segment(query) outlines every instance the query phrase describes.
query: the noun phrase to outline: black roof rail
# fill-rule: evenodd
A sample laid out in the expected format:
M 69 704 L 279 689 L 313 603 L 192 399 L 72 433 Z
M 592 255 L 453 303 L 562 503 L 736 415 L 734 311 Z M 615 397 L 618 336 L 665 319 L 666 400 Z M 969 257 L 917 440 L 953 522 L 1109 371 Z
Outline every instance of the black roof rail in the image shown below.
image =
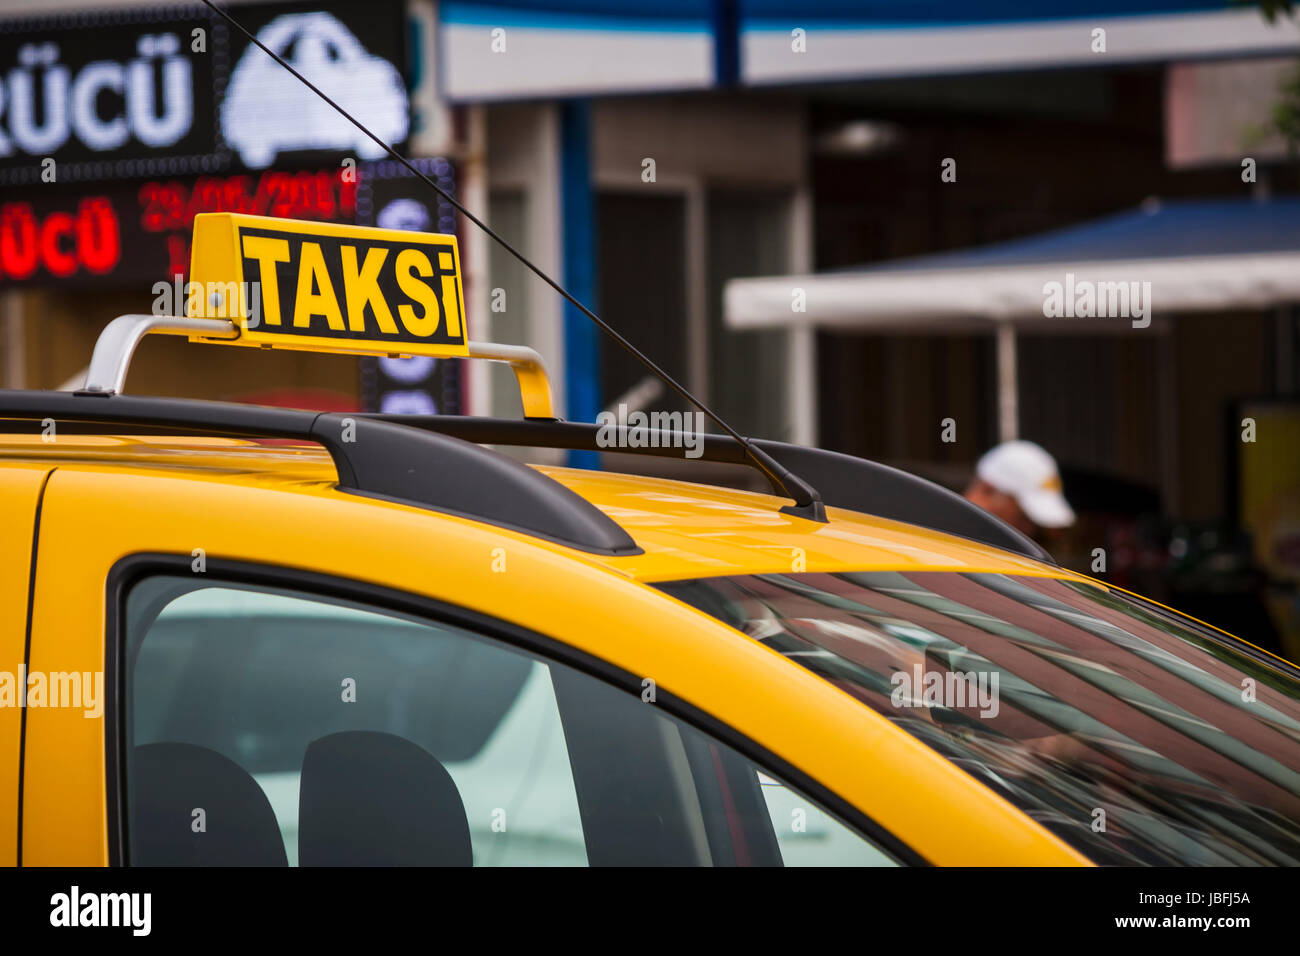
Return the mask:
M 294 439 L 322 444 L 334 461 L 341 491 L 402 502 L 515 530 L 589 552 L 616 555 L 636 554 L 642 551 L 626 531 L 596 507 L 555 480 L 515 460 L 438 430 L 418 430 L 359 414 L 324 413 L 206 401 L 68 392 L 0 390 L 0 417 L 31 422 L 35 431 L 46 418 L 76 434 L 78 425 L 127 427 L 140 432 L 218 435 L 231 437 Z
M 870 514 L 972 539 L 1050 564 L 1056 563 L 1050 554 L 1030 538 L 968 500 L 931 481 L 879 463 L 835 452 L 769 440 L 749 439 L 783 467 L 800 475 L 819 490 L 825 505 Z M 362 417 L 411 426 L 481 444 L 585 450 L 681 458 L 686 445 L 682 432 L 646 430 L 639 436 L 655 444 L 633 447 L 620 438 L 612 444 L 600 442 L 602 426 L 580 423 L 453 416 L 362 413 Z M 691 435 L 692 447 L 698 438 L 703 454 L 696 460 L 743 465 L 749 464 L 744 448 L 725 435 Z

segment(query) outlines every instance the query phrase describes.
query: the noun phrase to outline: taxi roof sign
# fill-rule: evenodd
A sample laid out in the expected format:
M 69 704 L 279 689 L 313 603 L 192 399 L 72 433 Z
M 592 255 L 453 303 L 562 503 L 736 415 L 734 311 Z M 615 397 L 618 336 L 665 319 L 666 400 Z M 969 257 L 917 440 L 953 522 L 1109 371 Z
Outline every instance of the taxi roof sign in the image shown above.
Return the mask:
M 209 338 L 201 334 L 190 335 L 192 340 L 251 346 L 370 354 L 468 357 L 469 351 L 460 256 L 455 236 L 224 213 L 197 214 L 194 223 L 187 316 L 230 319 L 240 330 L 238 337 Z

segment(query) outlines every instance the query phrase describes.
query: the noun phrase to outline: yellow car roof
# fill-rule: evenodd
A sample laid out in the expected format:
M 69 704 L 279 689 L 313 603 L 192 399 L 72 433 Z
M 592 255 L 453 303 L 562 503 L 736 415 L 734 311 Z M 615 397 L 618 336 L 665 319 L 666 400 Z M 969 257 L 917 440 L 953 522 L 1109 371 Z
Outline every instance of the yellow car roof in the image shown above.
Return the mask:
M 1076 577 L 1065 570 L 964 538 L 895 521 L 836 508 L 827 508 L 828 523 L 818 523 L 779 511 L 782 500 L 771 495 L 646 476 L 545 466 L 532 466 L 604 512 L 634 539 L 642 553 L 630 555 L 590 554 L 555 544 L 551 546 L 646 582 L 731 574 L 867 570 L 942 570 Z M 223 438 L 129 436 L 61 436 L 51 444 L 34 435 L 0 435 L 0 468 L 6 460 L 42 461 L 61 468 L 126 470 L 143 475 L 191 476 L 198 481 L 220 480 L 275 492 L 356 497 L 334 487 L 338 477 L 329 453 L 315 446 L 287 444 L 270 445 Z M 412 521 L 474 520 L 413 508 Z M 405 507 L 391 502 L 373 500 L 374 507 Z
M 830 521 L 822 524 L 780 512 L 782 500 L 770 495 L 666 479 L 565 468 L 538 468 L 598 507 L 625 529 L 644 550 L 645 554 L 604 559 L 645 581 L 744 573 L 847 570 L 948 570 L 1062 575 L 1062 570 L 973 541 L 891 520 L 831 507 L 826 510 Z

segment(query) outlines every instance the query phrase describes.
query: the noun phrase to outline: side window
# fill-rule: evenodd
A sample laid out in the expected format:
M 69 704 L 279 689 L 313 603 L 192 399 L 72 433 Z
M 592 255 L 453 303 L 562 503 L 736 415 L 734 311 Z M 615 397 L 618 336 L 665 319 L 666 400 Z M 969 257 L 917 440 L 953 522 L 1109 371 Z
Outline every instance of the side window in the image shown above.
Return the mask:
M 709 865 L 890 864 L 892 858 L 732 750 L 627 691 L 463 628 L 288 589 L 160 576 L 138 583 L 127 597 L 125 639 L 126 859 L 136 865 Z
M 783 866 L 889 866 L 897 864 L 892 858 L 786 784 L 760 771 L 755 771 L 777 840 Z

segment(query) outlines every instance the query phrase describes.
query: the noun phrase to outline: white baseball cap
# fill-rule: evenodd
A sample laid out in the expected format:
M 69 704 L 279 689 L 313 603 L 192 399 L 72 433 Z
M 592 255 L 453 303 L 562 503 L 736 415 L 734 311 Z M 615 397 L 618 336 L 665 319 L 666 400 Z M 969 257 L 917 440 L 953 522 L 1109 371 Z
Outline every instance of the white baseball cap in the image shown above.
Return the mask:
M 979 460 L 976 470 L 978 477 L 1000 491 L 1014 498 L 1029 519 L 1042 528 L 1060 528 L 1073 524 L 1076 516 L 1063 495 L 1061 478 L 1055 461 L 1049 453 L 1033 442 L 1016 440 L 1002 443 L 990 450 Z

